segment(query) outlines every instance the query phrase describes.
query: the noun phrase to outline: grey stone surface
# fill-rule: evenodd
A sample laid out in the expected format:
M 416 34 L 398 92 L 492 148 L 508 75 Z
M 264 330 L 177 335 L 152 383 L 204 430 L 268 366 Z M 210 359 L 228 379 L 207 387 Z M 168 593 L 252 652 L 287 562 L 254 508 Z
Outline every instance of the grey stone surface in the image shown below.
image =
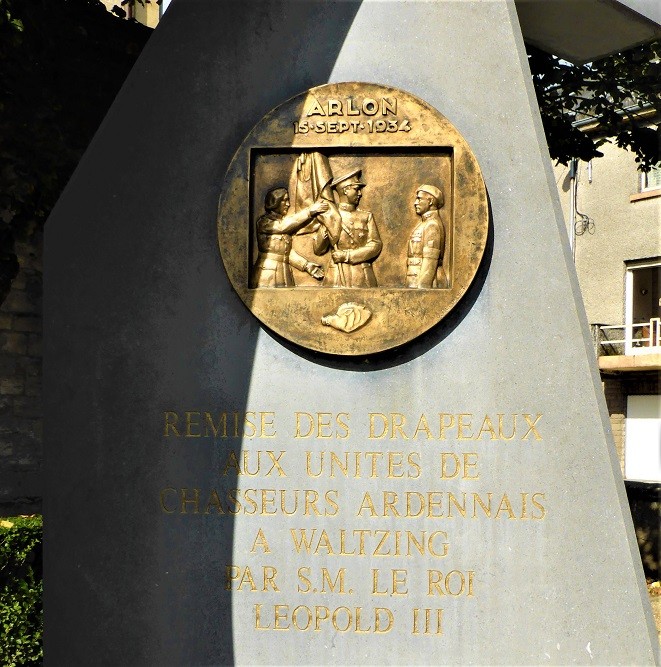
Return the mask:
M 115 103 L 47 225 L 44 360 L 45 429 L 46 659 L 51 664 L 653 664 L 655 635 L 584 316 L 513 7 L 507 2 L 225 2 L 180 0 L 171 6 Z M 217 249 L 215 217 L 223 174 L 244 135 L 272 106 L 311 86 L 341 80 L 374 81 L 408 90 L 442 111 L 467 138 L 483 170 L 493 212 L 492 245 L 477 284 L 450 318 L 409 347 L 370 359 L 340 360 L 305 352 L 263 330 L 229 287 Z M 163 437 L 164 413 L 235 411 L 274 412 L 274 438 Z M 340 530 L 447 532 L 447 556 L 337 555 Z M 474 433 L 486 415 L 540 414 L 539 437 L 460 440 L 456 430 L 440 441 L 437 424 L 440 413 L 472 413 Z M 445 517 L 409 518 L 358 512 L 365 491 L 380 499 L 383 492 L 439 492 Z M 379 452 L 374 478 L 364 466 L 360 476 L 313 477 L 305 472 L 305 451 L 319 453 Z M 532 493 L 545 508 L 543 520 L 511 518 L 508 509 L 448 518 L 448 493 L 512 498 L 514 516 L 533 513 Z M 319 631 L 294 629 L 291 616 L 294 606 L 363 609 L 360 630 L 344 631 L 321 619 Z M 349 438 L 295 438 L 294 412 L 349 413 Z M 211 489 L 253 489 L 278 499 L 260 515 L 214 511 Z M 472 596 L 427 595 L 428 570 L 474 572 Z M 264 469 L 252 478 L 227 465 L 229 453 L 281 452 L 284 477 Z M 317 511 L 335 512 L 323 494 L 337 491 L 335 516 L 317 517 L 313 508 L 283 517 L 278 493 L 317 491 Z M 367 413 L 405 413 L 407 438 L 370 439 Z M 291 529 L 327 530 L 334 553 L 296 554 Z M 440 480 L 441 452 L 475 460 L 480 479 Z M 442 635 L 412 634 L 414 609 L 443 609 Z M 373 595 L 371 569 L 380 569 L 379 591 L 394 569 L 408 571 L 396 594 Z M 251 566 L 256 592 L 246 577 L 241 591 L 226 590 L 226 566 Z M 288 630 L 256 628 L 256 604 L 262 604 L 260 626 L 275 625 L 275 604 L 288 605 Z M 395 622 L 390 632 L 374 633 L 374 608 L 390 608 Z M 383 468 L 388 452 L 412 454 L 421 467 Z M 424 412 L 436 436 L 414 438 L 410 428 Z M 264 591 L 263 566 L 275 567 L 277 589 Z M 323 592 L 322 566 L 333 576 L 335 593 Z M 190 500 L 199 489 L 200 506 L 181 503 L 184 488 Z M 296 571 L 309 566 L 311 593 Z M 345 593 L 334 578 L 345 567 Z M 261 528 L 269 547 L 253 544 Z M 348 613 L 340 610 L 335 624 L 342 626 Z

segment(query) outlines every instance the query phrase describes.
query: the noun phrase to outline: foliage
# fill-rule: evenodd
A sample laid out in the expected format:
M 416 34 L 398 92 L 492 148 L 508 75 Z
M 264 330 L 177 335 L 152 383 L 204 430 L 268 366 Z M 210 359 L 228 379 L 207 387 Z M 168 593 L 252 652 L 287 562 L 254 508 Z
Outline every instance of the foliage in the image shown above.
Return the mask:
M 661 132 L 646 126 L 650 118 L 658 117 L 661 112 L 661 39 L 585 65 L 575 65 L 532 47 L 528 47 L 529 61 L 547 140 L 552 158 L 566 165 L 573 157 L 587 161 L 603 154 L 597 149 L 605 142 L 613 140 L 618 146 L 634 151 L 640 170 L 647 171 L 660 161 Z M 593 120 L 598 133 L 588 133 L 575 126 L 574 121 Z
M 18 269 L 13 246 L 14 240 L 25 240 L 41 228 L 145 43 L 152 30 L 132 21 L 120 21 L 97 0 L 0 0 L 0 303 L 3 300 Z
M 43 628 L 42 607 L 42 594 L 43 590 L 41 558 L 42 544 L 42 519 L 38 516 L 0 519 L 0 664 L 8 666 L 31 664 L 40 664 L 43 658 L 42 639 Z
M 125 16 L 125 5 L 145 4 L 151 0 L 124 0 L 109 13 L 99 0 L 0 0 L 0 304 L 4 299 L 19 268 L 14 251 L 14 241 L 27 239 L 42 226 L 151 32 L 134 21 L 117 19 Z M 576 66 L 530 47 L 529 58 L 552 158 L 566 164 L 573 156 L 586 160 L 600 155 L 598 148 L 610 135 L 620 146 L 633 150 L 642 169 L 646 170 L 659 159 L 659 133 L 646 127 L 627 107 L 632 99 L 659 112 L 660 50 L 658 42 L 587 65 Z M 580 117 L 593 118 L 600 124 L 600 134 L 588 134 L 577 129 L 572 122 Z

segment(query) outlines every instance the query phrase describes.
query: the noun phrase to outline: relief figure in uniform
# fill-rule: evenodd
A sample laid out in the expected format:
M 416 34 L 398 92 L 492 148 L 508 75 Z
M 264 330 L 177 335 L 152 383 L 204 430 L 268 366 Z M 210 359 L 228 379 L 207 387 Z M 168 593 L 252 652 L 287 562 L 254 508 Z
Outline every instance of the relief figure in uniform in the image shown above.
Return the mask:
M 323 283 L 326 287 L 352 287 L 356 288 L 377 287 L 377 282 L 372 263 L 379 255 L 382 249 L 382 243 L 372 212 L 358 208 L 363 189 L 366 184 L 361 181 L 362 169 L 355 169 L 332 181 L 331 185 L 339 195 L 340 225 L 322 224 L 317 230 L 313 246 L 315 254 L 322 255 L 331 249 L 331 256 Z
M 417 188 L 414 209 L 420 220 L 409 237 L 407 252 L 407 268 L 406 283 L 408 288 L 434 288 L 447 286 L 447 277 L 442 263 L 445 247 L 445 228 L 439 212 L 444 204 L 444 196 L 442 190 L 432 185 L 421 185 Z
M 269 190 L 265 197 L 265 213 L 258 218 L 256 225 L 257 243 L 259 254 L 252 273 L 251 287 L 295 287 L 292 267 L 306 272 L 318 280 L 324 278 L 324 272 L 320 265 L 306 259 L 292 248 L 292 235 L 309 223 L 318 215 L 328 210 L 329 206 L 328 202 L 320 200 L 292 215 L 288 215 L 290 204 L 289 194 L 285 188 L 280 187 Z

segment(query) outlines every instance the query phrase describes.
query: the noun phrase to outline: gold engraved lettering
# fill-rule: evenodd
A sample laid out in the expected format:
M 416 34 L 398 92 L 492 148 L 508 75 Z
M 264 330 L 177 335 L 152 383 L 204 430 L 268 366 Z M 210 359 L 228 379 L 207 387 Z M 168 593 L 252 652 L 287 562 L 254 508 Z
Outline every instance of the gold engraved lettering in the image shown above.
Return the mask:
M 216 438 L 219 434 L 223 438 L 227 438 L 227 413 L 225 412 L 219 413 L 218 418 L 218 424 L 217 427 L 213 419 L 213 415 L 208 412 L 204 412 L 205 433 L 205 437 L 209 437 L 211 428 L 211 435 Z
M 243 590 L 244 585 L 248 587 L 250 591 L 254 592 L 258 590 L 253 577 L 250 567 L 243 567 L 236 565 L 226 565 L 225 570 L 225 590 L 235 590 L 239 591 Z
M 506 493 L 502 497 L 501 502 L 496 513 L 495 518 L 499 519 L 502 512 L 506 512 L 509 519 L 515 519 L 516 517 L 514 512 L 510 501 Z
M 333 479 L 337 477 L 360 479 L 363 473 L 363 460 L 369 467 L 369 476 L 373 478 L 384 477 L 417 479 L 421 476 L 420 452 L 409 452 L 404 462 L 404 453 L 400 451 L 376 452 L 361 452 L 357 451 L 349 452 L 322 451 L 316 452 L 307 449 L 305 453 L 306 463 L 306 473 L 309 477 L 318 478 L 324 476 Z M 382 462 L 387 465 L 387 470 L 385 465 L 380 465 Z
M 165 421 L 164 424 L 164 436 L 167 437 L 170 435 L 170 429 L 174 434 L 175 436 L 180 437 L 180 433 L 178 431 L 176 427 L 178 420 L 178 413 L 171 411 L 165 411 L 164 414 Z
M 454 415 L 445 413 L 439 413 L 439 440 L 446 440 L 445 430 L 453 427 L 455 423 L 455 419 Z
M 171 508 L 171 506 L 166 503 L 166 495 L 172 493 L 177 494 L 177 490 L 173 488 L 169 487 L 162 490 L 160 494 L 160 504 L 163 512 L 170 514 L 175 513 L 176 509 Z
M 339 430 L 336 433 L 336 438 L 341 439 L 347 439 L 350 433 L 349 426 L 349 421 L 350 417 L 349 413 L 342 412 L 337 415 L 336 419 L 337 425 Z
M 333 99 L 329 99 L 327 104 L 328 108 L 328 116 L 339 115 L 343 115 L 343 108 L 342 103 L 338 100 Z
M 262 552 L 266 554 L 271 553 L 271 551 L 265 536 L 262 529 L 260 528 L 256 536 L 252 546 L 249 553 L 255 553 L 258 547 L 262 548 Z
M 197 514 L 199 513 L 199 488 L 192 489 L 192 497 L 189 497 L 187 488 L 181 488 L 181 514 L 186 514 L 188 505 L 192 505 L 194 509 L 193 509 L 192 513 Z
M 260 438 L 276 438 L 276 432 L 274 427 L 275 413 L 273 412 L 260 412 Z
M 385 491 L 383 499 L 384 505 L 384 516 L 388 516 L 392 511 L 392 516 L 397 517 L 401 516 L 396 507 L 399 500 L 396 492 Z
M 383 115 L 391 114 L 396 115 L 397 111 L 397 98 L 388 98 L 384 97 L 381 101 L 381 111 Z
M 443 635 L 442 624 L 443 609 L 413 608 L 413 620 L 412 635 L 422 635 Z M 419 629 L 422 625 L 422 631 Z
M 370 477 L 374 478 L 378 477 L 377 467 L 377 463 L 383 456 L 383 452 L 366 452 L 365 456 L 371 458 L 371 466 Z
M 245 415 L 244 435 L 249 438 L 254 437 L 257 431 L 255 424 L 252 420 L 255 418 L 255 412 L 246 412 Z
M 479 430 L 477 434 L 476 439 L 480 439 L 483 433 L 488 433 L 492 440 L 499 438 L 494 428 L 490 416 L 486 415 Z
M 406 587 L 407 581 L 407 576 L 408 572 L 404 569 L 392 569 L 392 595 L 408 595 L 408 588 Z
M 313 103 L 306 113 L 308 117 L 315 115 L 325 116 L 326 114 L 318 100 L 314 99 Z
M 413 472 L 414 473 L 409 473 L 408 477 L 412 479 L 416 479 L 420 477 L 421 473 L 421 467 L 419 463 L 420 454 L 417 452 L 410 452 L 407 457 L 407 461 Z
M 406 586 L 407 580 L 407 570 L 403 569 L 392 569 L 390 573 L 390 586 L 387 584 L 382 584 L 383 588 L 380 588 L 379 580 L 380 574 L 380 570 L 376 569 L 372 569 L 372 595 L 408 595 L 408 590 Z
M 276 568 L 269 566 L 263 566 L 263 590 L 265 591 L 270 588 L 276 592 L 280 592 L 275 582 L 275 578 L 277 574 Z
M 258 604 L 255 605 L 255 629 L 264 630 L 269 629 L 269 626 L 265 627 L 262 627 L 261 622 L 261 609 L 262 605 L 258 603 Z
M 172 434 L 177 437 L 194 438 L 206 437 L 223 438 L 232 437 L 237 438 L 243 435 L 248 438 L 258 437 L 263 438 L 276 438 L 274 418 L 275 420 L 275 412 L 249 412 L 243 413 L 235 412 L 229 413 L 224 411 L 215 413 L 191 410 L 183 412 L 183 418 L 175 411 L 164 411 L 164 436 L 169 438 Z M 259 419 L 259 429 L 257 425 L 257 419 Z
M 250 477 L 263 476 L 267 477 L 276 474 L 280 477 L 285 477 L 287 476 L 280 463 L 285 454 L 285 450 L 281 450 L 277 456 L 272 450 L 259 450 L 255 451 L 247 450 L 243 450 L 240 463 L 235 450 L 230 450 L 221 473 L 225 476 L 231 473 Z M 266 470 L 266 465 L 270 466 Z
M 309 528 L 289 528 L 295 553 L 319 556 L 359 556 L 382 557 L 408 557 L 427 554 L 436 558 L 442 558 L 448 554 L 449 548 L 446 531 L 434 531 L 429 533 L 425 530 L 420 531 L 348 529 L 342 528 L 333 534 L 325 529 Z
M 532 519 L 543 520 L 546 516 L 546 508 L 537 500 L 540 499 L 545 500 L 545 493 L 534 493 L 531 498 L 533 506 L 541 512 L 539 516 L 532 515 Z
M 324 439 L 329 439 L 333 437 L 333 434 L 331 428 L 331 421 L 332 413 L 317 413 L 318 425 L 317 438 Z
M 379 105 L 377 101 L 371 98 L 364 98 L 362 105 L 362 110 L 364 114 L 369 115 L 375 115 L 379 110 Z
M 275 456 L 273 451 L 267 450 L 267 454 L 271 460 L 273 464 L 269 470 L 266 474 L 266 477 L 270 475 L 274 469 L 277 470 L 278 476 L 287 477 L 279 462 L 286 452 L 281 450 L 278 456 Z
M 391 610 L 387 608 L 376 608 L 375 613 L 375 632 L 377 633 L 384 634 L 388 632 L 392 629 L 394 622 L 394 616 Z M 381 618 L 384 613 L 387 620 L 387 625 L 384 627 L 381 626 Z
M 186 428 L 185 437 L 201 437 L 201 432 L 192 432 L 196 429 L 200 427 L 200 412 L 192 411 L 185 411 L 186 423 Z
M 369 439 L 380 439 L 384 438 L 387 431 L 387 418 L 385 414 L 381 413 L 369 413 Z M 378 418 L 381 422 L 381 427 L 379 435 L 376 435 L 375 428 L 376 425 L 375 422 Z
M 353 632 L 359 634 L 371 633 L 384 634 L 390 631 L 394 624 L 394 615 L 390 609 L 383 607 L 377 607 L 372 610 L 372 621 L 364 620 L 365 610 L 361 607 L 350 608 L 343 605 L 332 610 L 324 605 L 318 605 L 311 607 L 304 605 L 299 605 L 291 609 L 289 604 L 274 604 L 267 613 L 263 604 L 255 604 L 255 630 L 287 630 L 310 631 L 319 632 L 324 625 L 328 624 L 329 628 L 338 633 Z M 264 619 L 269 615 L 269 620 Z
M 447 556 L 449 548 L 449 544 L 447 541 L 447 533 L 444 531 L 434 531 L 429 537 L 427 544 L 427 548 L 430 554 L 435 557 L 443 557 Z M 440 552 L 436 550 L 435 539 L 440 536 L 445 540 L 442 544 L 442 549 Z
M 320 590 L 314 587 L 311 579 L 312 575 L 312 568 L 306 566 L 298 567 L 297 574 L 299 582 L 297 588 L 298 593 L 315 593 L 319 592 L 324 593 L 351 594 L 354 591 L 346 589 L 346 568 L 339 568 L 334 577 L 330 570 L 323 566 L 320 573 L 317 577 L 320 581 Z
M 521 440 L 535 439 L 542 440 L 537 424 L 542 416 L 541 412 L 535 416 L 525 413 L 513 413 L 508 415 L 497 413 L 497 421 L 488 414 L 481 417 L 479 422 L 475 421 L 475 416 L 471 413 L 438 413 L 438 433 L 434 431 L 426 414 L 422 413 L 417 418 L 416 425 L 413 430 L 407 425 L 412 423 L 411 418 L 402 413 L 378 413 L 368 413 L 369 421 L 369 439 L 382 439 L 386 437 L 393 439 L 430 439 L 446 440 L 453 435 L 459 440 L 493 440 L 510 441 L 516 437 L 521 421 L 525 421 L 527 429 Z
M 346 568 L 339 568 L 335 580 L 332 579 L 329 570 L 322 566 L 322 584 L 321 593 L 327 592 L 332 593 L 336 592 L 335 588 L 338 587 L 337 593 L 342 594 L 346 594 L 345 583 Z M 326 588 L 326 584 L 328 584 L 328 588 Z
M 313 437 L 320 439 L 346 439 L 349 435 L 349 413 L 340 413 L 336 414 L 319 412 L 314 415 L 306 412 L 295 412 L 295 439 L 303 439 Z
M 218 514 L 223 515 L 225 514 L 222 505 L 218 492 L 214 489 L 212 489 L 208 497 L 204 513 L 205 515 L 211 514 L 212 508 Z
M 503 422 L 504 414 L 498 412 L 498 427 L 499 439 L 507 441 L 514 439 L 516 432 L 516 416 L 512 414 L 512 426 L 510 435 L 504 435 Z
M 311 463 L 314 452 L 307 450 L 305 451 L 306 459 L 306 473 L 308 477 L 316 478 L 322 476 L 324 465 L 323 467 L 324 452 L 320 452 L 318 471 L 313 473 Z
M 474 475 L 470 474 L 477 465 L 477 453 L 473 452 L 463 453 L 462 458 L 458 455 L 452 452 L 441 453 L 441 470 L 440 475 L 441 479 L 453 479 L 457 477 L 461 474 L 461 479 L 478 480 L 480 475 L 475 471 Z
M 468 597 L 473 597 L 474 578 L 475 572 L 473 571 L 462 572 L 458 570 L 452 570 L 445 575 L 440 570 L 428 570 L 428 590 L 427 595 L 432 596 L 437 595 L 441 596 L 448 595 L 454 597 L 458 597 L 464 595 Z
M 277 604 L 274 608 L 274 630 L 285 630 L 289 629 L 289 624 L 285 625 L 281 624 L 286 622 L 288 618 L 288 613 L 289 605 Z
M 473 439 L 472 429 L 472 419 L 473 415 L 469 413 L 458 414 L 458 421 L 457 436 L 459 440 Z M 464 433 L 467 428 L 469 430 L 468 434 Z
M 292 620 L 294 626 L 297 630 L 304 631 L 308 630 L 312 622 L 312 616 L 310 608 L 303 605 L 300 605 L 293 609 Z M 302 616 L 306 620 L 300 621 Z
M 421 414 L 412 437 L 415 439 L 417 438 L 419 432 L 424 432 L 427 439 L 433 439 L 433 435 L 429 427 L 426 416 L 423 414 Z
M 541 436 L 537 430 L 536 427 L 537 422 L 541 419 L 542 415 L 541 413 L 538 413 L 532 422 L 532 415 L 527 414 L 523 414 L 524 419 L 529 427 L 527 431 L 522 438 L 522 440 L 527 440 L 528 435 L 532 433 L 537 441 L 543 440 Z
M 313 512 L 316 516 L 320 516 L 321 514 L 317 507 L 317 503 L 319 495 L 317 491 L 313 490 L 306 490 L 305 495 L 305 505 L 304 514 L 309 517 Z
M 400 413 L 391 413 L 391 432 L 390 439 L 394 439 L 400 436 L 404 439 L 408 439 L 406 435 L 403 430 L 406 419 L 404 415 Z
M 277 514 L 275 503 L 275 499 L 276 491 L 273 489 L 260 489 L 261 501 L 261 515 L 273 515 Z
M 370 516 L 374 517 L 378 516 L 369 492 L 365 492 L 359 508 L 356 515 L 361 517 L 363 510 L 369 510 Z
M 388 478 L 400 478 L 404 477 L 404 473 L 400 471 L 403 464 L 403 454 L 399 452 L 390 452 L 388 458 Z
M 298 593 L 306 593 L 312 591 L 312 586 L 311 582 L 309 578 L 311 572 L 311 568 L 307 566 L 298 567 L 297 574 L 299 581 L 297 589 Z M 301 584 L 303 584 L 303 588 L 302 589 Z
M 379 569 L 372 569 L 372 588 L 371 595 L 388 595 L 388 591 L 386 587 L 382 590 L 379 589 Z
M 493 501 L 493 493 L 442 492 L 438 491 L 424 493 L 407 491 L 400 494 L 392 491 L 382 491 L 380 497 L 368 492 L 364 493 L 356 515 L 365 518 L 388 517 L 418 518 L 419 517 L 452 519 L 458 517 L 476 519 L 481 515 L 491 518 L 500 518 L 507 516 L 511 519 L 525 518 L 536 519 L 543 519 L 547 512 L 542 502 L 545 498 L 543 493 L 535 493 L 529 498 L 529 494 L 522 491 L 519 495 L 521 507 L 518 517 L 515 513 L 513 505 L 507 493 L 502 494 L 494 506 Z M 446 459 L 446 479 L 456 478 L 459 474 L 453 466 L 454 459 Z M 528 512 L 528 499 L 536 511 Z M 463 478 L 473 479 L 469 476 Z
M 354 99 L 350 96 L 347 101 L 348 102 L 347 107 L 347 115 L 351 116 L 355 116 L 360 115 L 360 109 L 355 107 L 354 104 Z

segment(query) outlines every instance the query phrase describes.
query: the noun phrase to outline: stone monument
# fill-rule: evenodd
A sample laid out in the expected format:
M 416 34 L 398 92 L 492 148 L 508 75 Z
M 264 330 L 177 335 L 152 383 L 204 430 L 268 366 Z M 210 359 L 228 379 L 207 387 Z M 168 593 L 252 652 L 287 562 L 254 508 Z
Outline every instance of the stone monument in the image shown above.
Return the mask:
M 653 664 L 659 657 L 639 559 L 513 3 L 504 0 L 465 2 L 230 2 L 174 1 L 135 67 L 47 225 L 45 326 L 46 464 L 45 656 L 50 664 L 220 665 L 224 664 Z

